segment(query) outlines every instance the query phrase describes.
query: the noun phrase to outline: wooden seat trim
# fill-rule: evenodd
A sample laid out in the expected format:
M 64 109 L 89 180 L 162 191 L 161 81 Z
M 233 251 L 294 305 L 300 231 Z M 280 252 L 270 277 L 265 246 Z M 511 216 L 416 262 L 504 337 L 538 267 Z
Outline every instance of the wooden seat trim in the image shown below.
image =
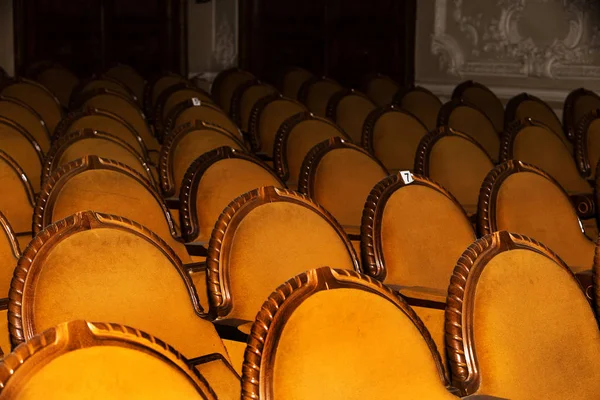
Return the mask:
M 320 161 L 330 152 L 337 149 L 350 149 L 358 152 L 369 158 L 381 168 L 385 175 L 388 175 L 387 169 L 378 159 L 362 148 L 340 137 L 332 137 L 313 147 L 306 156 L 302 164 L 298 185 L 298 192 L 306 195 L 312 198 L 314 195 L 314 185 L 316 178 L 316 174 Z
M 577 129 L 579 122 L 574 119 L 575 105 L 581 96 L 590 96 L 594 97 L 600 101 L 600 96 L 594 92 L 583 88 L 579 88 L 570 92 L 564 101 L 563 110 L 563 129 L 567 137 L 570 141 L 575 142 Z
M 224 118 L 229 119 L 232 123 L 232 125 L 236 125 L 226 113 L 214 103 L 210 103 L 198 98 L 199 104 L 194 102 L 194 100 L 190 99 L 179 103 L 172 109 L 167 118 L 162 132 L 160 132 L 160 138 L 161 142 L 165 141 L 166 139 L 176 127 L 175 124 L 177 119 L 182 113 L 190 108 L 197 107 L 205 107 L 222 114 Z M 243 136 L 238 127 L 237 132 L 230 132 L 233 134 L 237 135 L 239 140 L 243 140 Z
M 189 82 L 188 79 L 181 75 L 173 72 L 165 72 L 158 75 L 154 76 L 151 80 L 147 82 L 144 89 L 143 102 L 143 107 L 146 114 L 149 119 L 153 119 L 152 109 L 153 111 L 155 105 L 152 101 L 154 94 L 155 87 L 160 80 L 167 77 L 180 78 L 182 82 Z
M 10 127 L 19 133 L 24 137 L 25 137 L 32 147 L 37 155 L 41 165 L 43 165 L 44 161 L 44 154 L 40 146 L 33 136 L 24 128 L 16 122 L 8 118 L 0 117 L 0 124 L 6 125 Z
M 390 104 L 385 106 L 379 107 L 372 111 L 367 117 L 363 126 L 361 146 L 374 156 L 375 156 L 374 142 L 374 133 L 375 127 L 380 118 L 391 112 L 399 113 L 407 115 L 413 118 L 422 126 L 425 131 L 427 131 L 426 127 L 418 117 L 408 111 L 403 109 L 398 104 Z
M 351 142 L 351 138 L 338 126 L 329 120 L 328 119 L 319 117 L 312 113 L 307 111 L 298 113 L 290 117 L 283 122 L 278 131 L 275 139 L 273 156 L 274 162 L 274 168 L 277 174 L 285 182 L 289 177 L 289 173 L 287 155 L 287 144 L 289 136 L 295 127 L 304 121 L 315 120 L 321 121 L 335 128 L 344 139 Z
M 70 134 L 70 126 L 78 120 L 87 116 L 103 116 L 117 121 L 130 131 L 135 140 L 139 144 L 140 149 L 134 149 L 134 151 L 147 161 L 148 157 L 148 151 L 145 142 L 137 131 L 130 123 L 120 116 L 110 111 L 90 107 L 71 112 L 65 117 L 61 121 L 57 126 L 53 138 L 55 142 L 61 140 L 63 136 Z
M 241 196 L 231 202 L 221 215 L 216 223 L 209 242 L 208 255 L 206 260 L 208 271 L 207 282 L 209 297 L 209 315 L 214 318 L 225 316 L 229 313 L 233 305 L 229 284 L 229 275 L 228 271 L 230 267 L 228 262 L 230 250 L 235 238 L 236 229 L 250 211 L 262 205 L 274 202 L 287 202 L 296 204 L 312 210 L 324 218 L 337 233 L 342 241 L 344 242 L 353 262 L 354 268 L 357 272 L 362 272 L 354 249 L 341 226 L 329 212 L 306 196 L 290 190 L 275 188 L 270 186 L 256 189 Z
M 166 118 L 163 118 L 164 108 L 170 97 L 179 91 L 188 90 L 195 92 L 206 101 L 211 98 L 210 94 L 204 90 L 195 86 L 189 82 L 183 82 L 171 86 L 162 91 L 158 97 L 152 112 L 154 125 L 157 132 L 159 132 L 159 136 L 164 136 L 163 133 L 165 126 Z
M 0 92 L 1 94 L 6 87 L 16 84 L 26 84 L 34 86 L 44 91 L 47 96 L 51 98 L 53 102 L 56 106 L 60 114 L 61 118 L 64 116 L 63 108 L 60 103 L 56 96 L 47 88 L 43 85 L 35 81 L 26 78 L 20 77 L 15 78 L 10 78 L 0 82 Z
M 442 106 L 442 102 L 433 92 L 426 88 L 421 86 L 417 86 L 413 84 L 409 85 L 409 86 L 400 88 L 394 97 L 392 104 L 395 104 L 401 107 L 402 102 L 405 96 L 411 92 L 416 91 L 424 93 L 429 95 L 437 100 L 440 106 Z
M 563 126 L 551 107 L 544 101 L 538 97 L 525 92 L 523 92 L 515 96 L 508 101 L 505 108 L 505 127 L 507 127 L 513 123 L 516 119 L 516 114 L 518 109 L 523 102 L 528 101 L 532 101 L 543 105 L 554 117 L 560 126 Z M 557 134 L 566 136 L 565 132 L 554 132 Z
M 186 376 L 194 385 L 201 396 L 205 399 L 216 400 L 217 396 L 204 377 L 195 368 L 190 368 L 185 357 L 171 346 L 159 339 L 147 333 L 131 327 L 112 323 L 95 323 L 78 320 L 65 323 L 49 329 L 33 337 L 29 341 L 18 346 L 0 362 L 0 392 L 9 385 L 14 376 L 23 370 L 30 371 L 48 363 L 61 356 L 75 350 L 105 345 L 121 347 L 140 351 L 160 359 Z M 27 381 L 14 383 L 25 387 Z
M 470 136 L 464 133 L 455 130 L 447 126 L 442 126 L 430 132 L 422 138 L 419 144 L 415 160 L 415 173 L 427 177 L 429 176 L 429 165 L 431 152 L 434 146 L 440 138 L 454 136 L 460 137 L 468 141 L 480 149 L 490 161 L 493 164 L 486 150 L 475 140 Z
M 519 249 L 531 250 L 552 260 L 558 267 L 563 269 L 577 284 L 581 290 L 582 296 L 586 296 L 575 276 L 557 254 L 539 242 L 523 235 L 500 231 L 484 236 L 471 245 L 463 254 L 458 261 L 452 275 L 448 292 L 445 322 L 446 342 L 446 349 L 452 375 L 452 384 L 463 391 L 463 395 L 476 392 L 479 387 L 481 381 L 473 335 L 473 329 L 474 297 L 478 280 L 490 260 L 502 252 Z
M 195 205 L 198 191 L 198 187 L 205 173 L 216 163 L 222 160 L 229 159 L 241 159 L 256 164 L 271 174 L 274 178 L 280 182 L 282 188 L 286 186 L 275 173 L 263 162 L 251 154 L 243 151 L 237 150 L 227 146 L 223 146 L 204 154 L 195 160 L 187 170 L 182 183 L 182 188 L 180 194 L 180 207 L 181 229 L 186 242 L 192 242 L 197 238 L 199 231 L 198 213 Z
M 31 184 L 28 178 L 18 163 L 8 154 L 0 149 L 0 159 L 8 164 L 14 171 L 15 175 L 17 175 L 22 185 L 31 206 L 34 207 L 35 199 L 35 195 Z
M 33 218 L 33 228 L 35 235 L 46 227 L 52 224 L 52 212 L 57 194 L 68 180 L 81 173 L 90 170 L 111 170 L 128 176 L 133 179 L 149 192 L 154 198 L 162 210 L 171 235 L 176 239 L 177 233 L 172 218 L 167 208 L 163 199 L 154 187 L 150 181 L 129 166 L 113 160 L 92 155 L 88 155 L 76 160 L 70 162 L 58 168 L 50 174 L 47 180 L 43 185 L 35 207 Z
M 241 102 L 244 95 L 247 90 L 255 86 L 262 86 L 269 87 L 274 90 L 274 94 L 279 94 L 279 91 L 274 87 L 258 79 L 254 79 L 245 82 L 238 86 L 233 93 L 230 103 L 230 115 L 235 124 L 241 127 L 242 126 L 241 115 Z
M 196 120 L 193 124 L 192 122 L 185 123 L 174 129 L 166 139 L 161 148 L 160 155 L 159 166 L 160 186 L 164 195 L 168 197 L 175 195 L 175 185 L 172 165 L 173 161 L 172 156 L 175 148 L 184 136 L 192 132 L 206 130 L 214 131 L 222 134 L 237 143 L 240 149 L 245 149 L 245 145 L 235 135 L 219 125 L 200 120 Z
M 274 399 L 273 387 L 270 383 L 275 362 L 277 342 L 276 338 L 281 334 L 286 323 L 295 310 L 310 296 L 324 290 L 347 289 L 363 290 L 379 296 L 392 303 L 405 314 L 419 331 L 430 350 L 442 384 L 449 386 L 448 382 L 445 377 L 440 355 L 430 334 L 421 320 L 405 300 L 398 296 L 390 289 L 380 282 L 369 277 L 353 271 L 324 267 L 310 270 L 291 279 L 277 288 L 263 304 L 252 327 L 244 357 L 242 384 L 242 399 L 246 400 L 257 399 Z
M 101 139 L 116 143 L 125 149 L 138 159 L 140 163 L 146 172 L 145 180 L 154 183 L 154 178 L 149 168 L 147 158 L 142 157 L 136 149 L 122 139 L 110 133 L 84 128 L 86 129 L 74 131 L 64 134 L 56 140 L 46 156 L 42 171 L 42 184 L 47 181 L 54 172 L 57 166 L 56 164 L 64 152 L 72 145 L 80 140 L 91 139 Z
M 365 273 L 370 276 L 383 282 L 387 275 L 387 271 L 382 244 L 381 233 L 384 212 L 388 201 L 395 192 L 407 186 L 423 186 L 433 190 L 443 195 L 456 206 L 459 211 L 463 214 L 465 219 L 469 221 L 469 217 L 453 195 L 441 185 L 426 177 L 414 174 L 412 174 L 413 182 L 406 184 L 400 173 L 385 178 L 372 189 L 367 199 L 363 212 L 361 226 L 361 249 L 362 267 Z
M 26 293 L 28 288 L 39 274 L 41 267 L 49 249 L 51 250 L 57 243 L 79 232 L 95 229 L 107 228 L 127 231 L 143 238 L 155 246 L 170 260 L 187 287 L 190 297 L 190 301 L 195 313 L 202 318 L 206 318 L 206 314 L 199 302 L 196 290 L 180 259 L 169 245 L 152 231 L 136 222 L 123 217 L 91 211 L 82 211 L 49 225 L 38 233 L 35 238 L 24 251 L 17 265 L 11 284 L 9 295 L 9 302 L 8 317 L 11 343 L 14 347 L 32 338 L 35 334 L 35 328 L 32 321 L 33 303 Z
M 105 75 L 98 75 L 96 74 L 84 80 L 80 81 L 78 85 L 73 89 L 69 103 L 71 109 L 76 109 L 78 104 L 82 104 L 81 97 L 85 95 L 90 90 L 86 90 L 87 86 L 92 83 L 98 81 L 103 81 L 110 82 L 116 84 L 120 87 L 130 96 L 133 101 L 137 102 L 137 98 L 136 96 L 127 85 L 116 79 Z
M 505 126 L 505 131 L 501 138 L 500 155 L 500 163 L 514 158 L 514 143 L 518 134 L 528 127 L 539 127 L 547 130 L 549 134 L 553 134 L 563 142 L 559 133 L 554 132 L 549 126 L 540 121 L 529 118 L 519 120 L 515 120 L 510 124 Z
M 374 108 L 377 108 L 376 104 L 365 94 L 355 89 L 351 89 L 343 88 L 335 93 L 329 100 L 327 105 L 326 112 L 326 117 L 337 123 L 337 117 L 338 109 L 339 105 L 344 98 L 348 96 L 357 96 L 362 98 L 368 101 L 372 104 Z
M 15 235 L 15 233 L 10 223 L 3 213 L 2 213 L 0 209 L 0 229 L 5 235 L 8 241 L 14 256 L 17 260 L 20 257 L 21 253 L 20 247 Z
M 29 105 L 21 100 L 13 97 L 0 94 L 0 102 L 4 101 L 16 104 L 25 109 L 35 116 L 39 121 L 45 132 L 50 142 L 52 136 L 47 125 L 39 113 L 35 110 Z
M 226 105 L 220 103 L 222 92 L 221 94 L 223 84 L 231 75 L 236 74 L 242 74 L 254 79 L 254 75 L 249 72 L 236 67 L 234 67 L 222 71 L 216 76 L 212 84 L 211 91 L 211 96 L 218 106 L 222 108 Z
M 574 153 L 576 164 L 580 174 L 585 178 L 589 178 L 592 172 L 592 168 L 596 168 L 596 166 L 591 166 L 588 151 L 588 131 L 591 124 L 598 119 L 600 119 L 600 109 L 596 109 L 588 113 L 582 117 L 575 127 L 573 127 L 574 141 Z

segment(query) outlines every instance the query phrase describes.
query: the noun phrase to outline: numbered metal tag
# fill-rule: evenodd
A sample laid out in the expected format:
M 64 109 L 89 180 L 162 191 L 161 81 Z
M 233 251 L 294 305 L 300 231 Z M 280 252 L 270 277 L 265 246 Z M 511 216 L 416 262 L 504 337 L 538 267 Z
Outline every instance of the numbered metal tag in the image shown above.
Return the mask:
M 200 99 L 196 98 L 192 98 L 193 107 L 194 106 L 201 106 L 201 102 Z
M 400 174 L 402 178 L 405 185 L 407 185 L 413 182 L 414 180 L 412 173 L 409 171 L 400 171 Z

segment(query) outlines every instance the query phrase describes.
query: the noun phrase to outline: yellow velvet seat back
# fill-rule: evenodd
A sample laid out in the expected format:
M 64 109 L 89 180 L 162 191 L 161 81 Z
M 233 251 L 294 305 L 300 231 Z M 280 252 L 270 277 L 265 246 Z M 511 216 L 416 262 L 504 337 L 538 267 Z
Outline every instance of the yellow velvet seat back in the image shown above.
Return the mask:
M 198 241 L 208 241 L 216 222 L 223 211 L 233 200 L 245 193 L 264 186 L 271 186 L 280 188 L 284 186 L 276 176 L 271 172 L 257 164 L 241 159 L 223 159 L 210 166 L 202 175 L 197 187 L 195 208 L 198 220 Z
M 8 298 L 8 294 L 13 273 L 20 255 L 20 250 L 19 245 L 14 235 L 14 232 L 10 222 L 0 210 L 0 298 Z M 1 344 L 7 343 L 4 339 Z M 5 331 L 0 332 L 4 336 Z
M 41 116 L 48 127 L 50 133 L 53 133 L 56 126 L 62 118 L 62 111 L 57 99 L 52 95 L 50 91 L 41 85 L 25 79 L 22 79 L 15 83 L 5 87 L 2 91 L 2 95 L 16 98 L 24 102 L 30 106 Z
M 399 399 L 456 399 L 447 390 L 438 355 L 427 331 L 409 306 L 380 283 L 347 271 L 319 268 L 296 277 L 280 287 L 264 304 L 252 329 L 253 335 L 246 350 L 243 379 L 246 398 L 276 399 L 283 398 L 291 400 L 310 399 L 320 400 Z
M 332 137 L 341 137 L 348 139 L 340 129 L 334 125 L 322 120 L 316 119 L 309 119 L 301 122 L 294 127 L 289 133 L 286 147 L 284 150 L 286 155 L 288 174 L 288 184 L 291 188 L 297 186 L 302 163 L 305 157 L 314 146 Z
M 132 92 L 128 89 L 126 85 L 117 80 L 110 78 L 96 78 L 98 79 L 93 79 L 85 83 L 81 86 L 79 91 L 77 95 L 92 91 L 99 89 L 107 89 L 116 92 L 133 99 Z
M 247 132 L 249 128 L 249 122 L 252 110 L 257 101 L 266 96 L 276 93 L 278 91 L 273 86 L 265 84 L 258 84 L 248 87 L 243 93 L 240 99 L 239 108 L 239 115 L 240 127 L 242 131 Z
M 33 338 L 30 346 L 22 345 L 0 363 L 0 378 L 3 382 L 0 397 L 27 400 L 39 399 L 58 400 L 92 399 L 156 399 L 173 398 L 189 400 L 216 399 L 205 379 L 190 370 L 182 356 L 159 339 L 132 328 L 114 324 L 73 321 L 50 329 Z
M 157 193 L 153 193 L 151 187 L 142 184 L 131 175 L 118 171 L 103 169 L 96 169 L 88 170 L 60 180 L 62 170 L 69 167 L 69 163 L 57 171 L 50 178 L 47 184 L 50 195 L 45 207 L 41 209 L 41 201 L 37 204 L 36 213 L 42 215 L 42 228 L 46 226 L 80 211 L 91 210 L 126 217 L 146 227 L 166 241 L 184 262 L 190 261 L 184 246 L 173 237 L 174 231 L 167 218 L 167 212 Z M 59 181 L 53 184 L 49 181 Z
M 326 113 L 328 102 L 335 93 L 342 89 L 342 86 L 337 82 L 327 79 L 322 79 L 317 81 L 316 81 L 309 86 L 306 97 L 305 104 L 309 110 L 319 117 L 326 117 Z
M 513 153 L 513 159 L 520 160 L 538 167 L 552 176 L 569 194 L 584 193 L 592 193 L 592 188 L 580 175 L 575 164 L 574 160 L 565 144 L 557 134 L 542 126 L 533 125 L 524 127 L 514 138 L 512 153 Z
M 188 359 L 217 352 L 227 356 L 223 345 L 211 323 L 202 318 L 195 291 L 179 260 L 166 244 L 150 232 L 121 217 L 89 212 L 77 214 L 37 234 L 36 248 L 27 248 L 19 262 L 17 280 L 21 280 L 22 294 L 12 290 L 11 295 L 15 303 L 8 305 L 11 318 L 18 312 L 23 328 L 11 326 L 11 337 L 14 344 L 29 339 L 34 335 L 60 323 L 80 319 L 95 321 L 110 321 L 135 327 L 159 338 L 180 350 Z
M 493 238 L 484 237 L 465 254 L 465 262 L 457 265 L 454 293 L 464 306 L 453 303 L 464 316 L 446 314 L 447 326 L 463 326 L 459 337 L 460 351 L 468 354 L 468 361 L 460 367 L 467 378 L 467 392 L 509 399 L 524 399 L 541 398 L 553 400 L 566 399 L 595 399 L 600 391 L 599 371 L 600 367 L 600 332 L 597 321 L 589 304 L 577 281 L 564 264 L 549 251 L 538 244 L 526 245 L 528 239 L 512 235 L 521 248 L 516 248 L 513 243 L 507 250 L 498 249 L 499 243 L 506 244 L 496 233 Z M 467 280 L 467 289 L 461 293 L 465 286 L 458 283 Z M 453 331 L 446 336 L 456 338 Z M 459 361 L 466 358 L 459 355 Z
M 151 131 L 146 119 L 137 106 L 133 103 L 125 98 L 108 93 L 96 95 L 84 102 L 83 106 L 102 110 L 106 110 L 119 116 L 129 123 L 135 130 L 137 134 L 141 137 L 146 147 L 150 149 L 157 150 L 160 146 Z M 139 148 L 139 142 L 135 145 Z M 103 130 L 101 129 L 96 127 L 96 129 Z
M 260 150 L 269 156 L 273 156 L 274 145 L 275 139 L 278 131 L 283 122 L 288 118 L 292 116 L 307 110 L 301 103 L 285 98 L 280 98 L 280 99 L 270 102 L 264 109 L 260 115 L 260 119 L 258 123 L 258 133 L 260 144 Z
M 519 172 L 511 175 L 506 178 L 498 189 L 495 204 L 495 216 L 497 230 L 506 230 L 528 236 L 545 244 L 554 251 L 575 271 L 590 270 L 593 264 L 595 247 L 593 242 L 588 239 L 582 232 L 579 219 L 568 198 L 560 187 L 544 176 L 531 172 Z
M 8 220 L 16 233 L 28 232 L 32 232 L 32 221 L 34 194 L 33 189 L 27 177 L 23 178 L 24 173 L 15 160 L 0 149 L 0 186 L 3 192 L 11 195 L 0 195 L 0 210 Z
M 241 70 L 228 70 L 221 73 L 224 74 L 223 79 L 218 82 L 219 76 L 216 78 L 212 88 L 212 93 L 219 106 L 229 115 L 231 110 L 231 100 L 236 89 L 243 84 L 256 78 L 251 73 Z
M 591 174 L 590 178 L 595 178 L 597 165 L 600 160 L 600 119 L 596 119 L 590 123 L 587 132 L 587 154 L 590 166 L 591 166 L 590 172 Z
M 563 141 L 567 141 L 563 131 L 563 129 L 555 113 L 546 105 L 537 101 L 529 100 L 521 102 L 515 113 L 515 120 L 519 120 L 529 118 L 542 122 L 560 136 Z
M 394 80 L 386 76 L 380 75 L 369 80 L 365 88 L 365 92 L 369 98 L 371 98 L 377 106 L 384 106 L 389 104 L 393 101 L 395 94 L 399 91 L 400 87 Z
M 109 77 L 117 80 L 127 86 L 134 94 L 139 100 L 143 99 L 144 92 L 146 81 L 135 69 L 128 65 L 116 65 L 105 72 L 104 76 L 105 75 Z
M 56 97 L 64 108 L 69 106 L 69 104 L 71 95 L 76 86 L 79 84 L 79 78 L 70 71 L 64 67 L 56 66 L 57 67 L 46 68 L 37 75 L 36 80 L 50 90 Z
M 150 105 L 153 107 L 158 99 L 162 93 L 170 87 L 179 84 L 189 82 L 184 77 L 179 75 L 173 74 L 168 74 L 163 76 L 162 76 L 155 81 L 151 88 L 151 92 L 150 97 L 151 101 Z
M 110 115 L 101 111 L 102 115 L 94 111 L 89 114 L 83 114 L 73 120 L 69 125 L 65 127 L 64 135 L 68 134 L 74 131 L 89 129 L 104 132 L 117 137 L 122 140 L 130 146 L 137 152 L 139 156 L 144 156 L 146 152 L 144 143 L 140 143 L 140 137 L 137 131 L 131 129 L 115 114 L 109 111 Z
M 178 90 L 171 94 L 165 101 L 162 111 L 161 118 L 165 121 L 172 109 L 181 102 L 195 98 L 199 98 L 201 101 L 212 102 L 212 100 L 209 96 L 198 89 L 190 88 L 183 88 L 185 89 Z
M 316 204 L 305 200 L 293 192 L 267 187 L 249 193 L 231 203 L 215 225 L 226 228 L 214 230 L 210 241 L 207 260 L 211 314 L 234 319 L 252 321 L 265 298 L 282 282 L 309 269 L 324 265 L 345 269 L 358 269 L 358 261 L 340 226 Z M 261 196 L 266 196 L 264 200 L 253 200 Z
M 8 118 L 14 121 L 26 129 L 37 142 L 43 152 L 47 152 L 50 147 L 50 136 L 47 128 L 39 115 L 35 114 L 35 111 L 28 109 L 28 106 L 18 100 L 12 100 L 8 98 L 0 99 L 0 116 Z
M 427 133 L 427 128 L 415 117 L 408 113 L 399 111 L 387 112 L 377 119 L 372 129 L 372 146 L 374 154 L 390 172 L 404 170 L 411 170 L 414 168 L 415 156 L 420 141 Z
M 337 106 L 335 122 L 347 133 L 355 144 L 360 144 L 361 141 L 364 123 L 368 116 L 376 107 L 374 103 L 370 99 L 365 96 L 354 94 L 349 94 L 341 99 Z
M 242 146 L 230 136 L 224 134 L 218 131 L 207 129 L 188 132 L 184 137 L 182 137 L 178 142 L 174 149 L 171 149 L 172 170 L 173 182 L 175 189 L 175 193 L 178 194 L 180 189 L 183 178 L 187 170 L 196 158 L 207 152 L 222 146 L 228 146 L 241 151 Z
M 504 132 L 504 108 L 501 102 L 495 94 L 488 89 L 476 86 L 467 87 L 461 94 L 461 97 L 471 103 L 477 105 L 479 109 L 483 111 L 493 124 L 497 132 Z
M 454 136 L 446 136 L 439 139 L 431 149 L 429 160 L 429 170 L 428 177 L 437 182 L 450 191 L 456 198 L 469 215 L 475 214 L 479 196 L 479 190 L 488 172 L 493 169 L 493 164 L 485 151 L 474 143 L 462 137 Z
M 57 169 L 72 161 L 77 160 L 85 156 L 92 155 L 111 159 L 124 164 L 135 170 L 149 180 L 153 179 L 148 171 L 147 167 L 136 153 L 130 148 L 124 146 L 120 142 L 106 138 L 83 138 L 67 145 L 63 148 L 57 151 L 59 156 L 53 161 L 51 169 L 48 173 L 52 173 Z
M 189 107 L 180 114 L 179 114 L 172 127 L 174 129 L 187 123 L 192 123 L 197 120 L 204 121 L 217 125 L 227 130 L 233 135 L 242 139 L 242 136 L 240 135 L 239 128 L 224 112 L 213 105 L 202 105 L 204 106 L 193 107 Z
M 376 184 L 387 176 L 387 172 L 375 159 L 353 147 L 323 149 L 324 153 L 314 166 L 314 172 L 305 172 L 311 175 L 309 185 L 313 186 L 309 195 L 318 203 L 324 206 L 343 226 L 354 227 L 359 227 L 361 223 L 362 213 L 367 198 L 371 190 Z
M 42 167 L 41 153 L 37 151 L 32 137 L 27 135 L 27 132 L 17 128 L 16 126 L 1 122 L 0 125 L 0 149 L 10 156 L 23 170 L 30 182 L 35 193 L 40 190 Z
M 427 91 L 413 90 L 404 95 L 400 103 L 401 107 L 414 115 L 427 127 L 428 131 L 435 129 L 437 122 L 437 117 L 442 105 L 441 101 L 433 94 Z
M 303 83 L 313 77 L 312 73 L 308 71 L 301 68 L 290 68 L 284 75 L 282 81 L 281 88 L 281 93 L 286 97 L 293 99 L 297 99 L 299 91 Z
M 467 134 L 477 141 L 486 151 L 491 159 L 496 162 L 499 160 L 500 146 L 500 139 L 490 119 L 483 113 L 474 107 L 466 106 L 459 106 L 454 108 L 449 117 L 448 126 L 456 130 Z
M 384 207 L 381 223 L 381 244 L 386 272 L 385 283 L 409 288 L 414 287 L 435 289 L 438 293 L 445 293 L 449 284 L 451 275 L 456 262 L 462 253 L 476 238 L 472 225 L 459 205 L 443 191 L 427 185 L 409 184 L 395 191 L 387 200 Z

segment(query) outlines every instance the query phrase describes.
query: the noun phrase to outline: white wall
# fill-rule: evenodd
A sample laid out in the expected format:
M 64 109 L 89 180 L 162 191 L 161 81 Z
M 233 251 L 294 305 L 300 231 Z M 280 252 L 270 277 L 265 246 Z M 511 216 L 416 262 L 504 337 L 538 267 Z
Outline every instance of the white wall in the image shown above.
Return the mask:
M 13 15 L 12 0 L 0 0 L 0 66 L 12 76 L 14 73 L 14 58 Z
M 429 88 L 442 97 L 448 97 L 456 84 L 467 79 L 472 79 L 488 85 L 504 100 L 525 90 L 552 103 L 555 108 L 560 108 L 569 90 L 582 86 L 600 91 L 600 38 L 597 33 L 600 28 L 600 2 L 595 1 L 533 0 L 507 0 L 500 2 L 496 0 L 418 0 L 418 9 L 416 56 L 416 82 Z

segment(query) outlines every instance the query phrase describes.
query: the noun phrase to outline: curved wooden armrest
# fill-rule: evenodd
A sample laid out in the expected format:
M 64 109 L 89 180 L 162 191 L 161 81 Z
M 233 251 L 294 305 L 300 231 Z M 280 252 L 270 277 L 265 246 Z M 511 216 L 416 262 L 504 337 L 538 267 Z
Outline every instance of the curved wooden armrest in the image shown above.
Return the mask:
M 593 194 L 574 194 L 569 196 L 572 204 L 576 211 L 580 219 L 588 219 L 595 218 L 596 212 L 595 207 L 595 203 Z
M 360 241 L 361 239 L 361 227 L 359 226 L 345 225 L 342 227 L 346 233 L 347 236 L 349 240 L 354 241 Z
M 419 307 L 442 310 L 445 310 L 446 304 L 446 293 L 435 289 L 420 287 L 410 287 L 394 285 L 388 285 L 412 306 Z
M 204 377 L 219 399 L 235 399 L 240 398 L 241 392 L 241 378 L 225 357 L 221 354 L 217 353 L 207 355 L 189 360 L 188 364 L 199 372 Z
M 213 353 L 204 356 L 198 357 L 188 360 L 188 365 L 194 368 L 198 368 L 198 366 L 204 365 L 215 362 L 223 364 L 237 379 L 241 378 L 237 373 L 233 367 L 229 362 L 222 354 L 218 353 Z

